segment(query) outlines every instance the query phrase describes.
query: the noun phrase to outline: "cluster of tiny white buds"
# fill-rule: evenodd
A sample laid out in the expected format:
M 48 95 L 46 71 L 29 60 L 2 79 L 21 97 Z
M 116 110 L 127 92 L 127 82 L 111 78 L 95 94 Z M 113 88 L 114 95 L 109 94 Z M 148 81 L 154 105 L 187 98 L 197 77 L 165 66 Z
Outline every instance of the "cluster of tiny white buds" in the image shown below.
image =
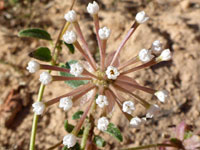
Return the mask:
M 138 23 L 141 24 L 146 22 L 149 18 L 144 11 L 139 12 L 137 13 L 135 18 Z
M 155 40 L 152 44 L 152 48 L 151 49 L 154 54 L 160 54 L 162 50 L 162 44 L 159 40 Z
M 96 100 L 96 104 L 101 108 L 102 108 L 107 105 L 109 104 L 108 101 L 107 97 L 104 95 L 98 95 L 97 99 Z
M 44 113 L 45 109 L 45 104 L 42 102 L 36 102 L 32 104 L 33 110 L 37 115 L 42 115 Z
M 31 60 L 31 62 L 30 60 L 26 69 L 31 73 L 34 73 L 40 69 L 40 64 L 37 62 L 33 60 Z
M 124 110 L 122 111 L 127 113 L 130 114 L 135 110 L 134 103 L 131 101 L 125 101 L 123 104 L 122 110 Z
M 97 2 L 95 1 L 92 2 L 94 3 L 89 3 L 87 7 L 88 14 L 89 13 L 92 15 L 94 15 L 98 13 L 99 11 L 99 6 Z
M 68 111 L 71 107 L 72 109 L 73 104 L 72 99 L 71 97 L 65 97 L 60 99 L 59 107 L 62 108 L 63 108 L 64 111 Z
M 77 139 L 76 141 L 76 136 L 72 134 L 66 134 L 68 135 L 64 136 L 63 140 L 63 144 L 66 146 L 68 147 L 66 148 L 70 148 L 73 147 L 76 143 Z
M 146 118 L 152 118 L 160 112 L 160 109 L 158 105 L 154 104 L 152 105 L 151 105 L 149 109 L 147 111 Z
M 98 32 L 99 36 L 101 40 L 107 40 L 109 37 L 111 32 L 109 28 L 105 27 L 101 28 L 100 28 Z
M 130 125 L 135 128 L 137 128 L 141 125 L 146 121 L 146 118 L 140 118 L 136 116 L 137 117 L 132 118 L 130 122 Z
M 75 11 L 73 10 L 69 11 L 68 13 L 66 13 L 64 17 L 66 20 L 67 21 L 71 23 L 75 22 L 77 20 L 77 16 Z
M 113 80 L 117 79 L 117 78 L 120 74 L 118 70 L 116 70 L 118 69 L 112 66 L 108 66 L 106 72 L 106 76 L 107 74 L 108 79 L 112 79 Z
M 40 75 L 39 81 L 43 84 L 45 85 L 49 84 L 52 80 L 52 76 L 47 72 L 42 72 Z
M 146 63 L 152 60 L 154 57 L 151 53 L 151 51 L 146 49 L 142 49 L 139 53 L 138 56 L 141 61 L 145 63 Z
M 82 63 L 81 65 L 78 61 L 77 63 L 71 64 L 70 65 L 70 73 L 76 77 L 82 76 L 81 75 L 84 70 L 83 65 L 82 67 Z
M 161 54 L 160 53 L 160 57 L 159 55 L 157 59 L 163 61 L 167 61 L 171 59 L 172 57 L 171 51 L 168 49 L 164 49 L 166 50 L 163 50 Z
M 157 91 L 154 95 L 158 98 L 159 101 L 164 102 L 165 102 L 165 101 L 168 97 L 169 96 L 169 92 L 165 90 L 159 90 L 161 91 Z
M 64 41 L 68 44 L 72 44 L 76 42 L 77 41 L 77 37 L 75 32 L 73 31 L 66 31 L 66 32 L 63 36 Z
M 109 124 L 109 121 L 106 117 L 102 117 L 98 119 L 98 121 L 97 128 L 102 131 L 106 131 Z

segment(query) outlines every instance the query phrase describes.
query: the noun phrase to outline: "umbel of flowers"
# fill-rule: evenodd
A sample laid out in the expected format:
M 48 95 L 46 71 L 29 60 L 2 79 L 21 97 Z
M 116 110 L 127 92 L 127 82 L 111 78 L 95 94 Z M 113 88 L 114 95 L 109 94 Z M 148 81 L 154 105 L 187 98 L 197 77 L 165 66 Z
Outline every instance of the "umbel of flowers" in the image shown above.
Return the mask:
M 87 83 L 74 89 L 70 92 L 45 102 L 37 102 L 33 104 L 33 110 L 37 115 L 41 115 L 45 112 L 45 108 L 57 103 L 59 103 L 59 107 L 68 112 L 73 106 L 74 103 L 83 96 L 87 94 L 89 103 L 88 107 L 84 112 L 78 124 L 72 132 L 72 133 L 66 135 L 63 139 L 63 144 L 69 148 L 74 146 L 76 143 L 78 133 L 93 104 L 97 104 L 102 113 L 99 117 L 96 125 L 99 130 L 106 131 L 109 123 L 109 120 L 107 116 L 113 109 L 116 104 L 129 121 L 131 126 L 137 128 L 146 121 L 146 118 L 151 118 L 157 114 L 160 110 L 159 106 L 155 104 L 151 104 L 139 96 L 133 93 L 134 90 L 139 90 L 156 96 L 158 100 L 164 103 L 168 97 L 168 92 L 165 90 L 156 90 L 139 85 L 134 79 L 128 76 L 128 74 L 153 65 L 163 61 L 167 61 L 171 59 L 171 53 L 169 49 L 163 49 L 161 42 L 157 40 L 153 42 L 150 49 L 143 49 L 134 57 L 127 61 L 118 63 L 120 54 L 125 44 L 137 28 L 142 24 L 146 22 L 149 18 L 144 11 L 142 11 L 136 14 L 135 20 L 127 34 L 119 46 L 117 50 L 114 51 L 113 55 L 106 55 L 107 41 L 111 33 L 110 29 L 107 27 L 100 28 L 98 14 L 99 10 L 99 6 L 95 1 L 92 3 L 88 3 L 87 10 L 93 18 L 97 41 L 100 52 L 100 63 L 96 62 L 93 57 L 83 35 L 77 19 L 77 13 L 73 10 L 69 11 L 64 17 L 74 28 L 74 30 L 68 31 L 63 35 L 63 39 L 66 43 L 74 45 L 83 56 L 89 65 L 87 68 L 80 61 L 70 65 L 70 69 L 54 66 L 39 63 L 33 60 L 29 62 L 27 68 L 31 74 L 39 70 L 49 70 L 69 73 L 75 76 L 72 77 L 58 76 L 51 75 L 47 72 L 41 73 L 39 81 L 45 85 L 50 84 L 55 81 L 69 81 L 73 80 L 84 81 L 82 80 L 88 81 Z M 146 110 L 146 117 L 141 118 L 137 116 L 132 115 L 135 109 L 135 101 L 141 104 Z M 125 99 L 119 92 L 119 91 L 128 95 L 131 99 Z M 126 68 L 136 63 L 140 63 L 135 67 Z

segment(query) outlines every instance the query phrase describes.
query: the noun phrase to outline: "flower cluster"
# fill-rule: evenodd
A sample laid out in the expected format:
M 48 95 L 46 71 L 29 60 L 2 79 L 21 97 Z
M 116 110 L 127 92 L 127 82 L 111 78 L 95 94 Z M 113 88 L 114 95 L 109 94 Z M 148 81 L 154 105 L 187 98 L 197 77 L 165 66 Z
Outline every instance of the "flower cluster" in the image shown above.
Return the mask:
M 90 102 L 88 109 L 94 104 L 97 104 L 99 108 L 102 112 L 100 117 L 97 122 L 97 128 L 102 131 L 106 131 L 109 124 L 109 119 L 107 116 L 113 109 L 115 105 L 118 105 L 121 111 L 129 121 L 131 126 L 137 128 L 146 121 L 146 118 L 151 118 L 157 114 L 161 110 L 157 104 L 151 104 L 133 92 L 136 89 L 148 93 L 157 97 L 160 102 L 165 102 L 168 97 L 168 92 L 165 90 L 156 90 L 139 85 L 133 78 L 128 76 L 128 74 L 153 65 L 163 61 L 167 61 L 171 59 L 171 53 L 169 49 L 163 49 L 161 42 L 157 40 L 153 42 L 150 49 L 142 49 L 138 54 L 138 55 L 125 62 L 118 63 L 120 54 L 125 44 L 137 28 L 142 24 L 146 22 L 149 18 L 146 13 L 142 11 L 136 14 L 135 21 L 117 50 L 114 51 L 114 55 L 106 55 L 106 51 L 107 41 L 111 33 L 110 29 L 106 27 L 100 28 L 98 15 L 99 5 L 95 1 L 92 3 L 88 3 L 87 10 L 93 17 L 97 40 L 100 52 L 100 64 L 94 60 L 80 28 L 78 21 L 76 12 L 72 10 L 65 14 L 64 18 L 74 27 L 75 31 L 67 31 L 63 36 L 64 41 L 69 44 L 73 44 L 84 57 L 88 63 L 91 70 L 85 67 L 80 61 L 70 65 L 70 69 L 63 68 L 39 63 L 34 61 L 30 61 L 27 68 L 31 74 L 41 69 L 71 73 L 73 76 L 68 77 L 60 76 L 53 76 L 46 72 L 41 73 L 39 81 L 43 84 L 46 85 L 54 81 L 70 81 L 74 80 L 83 81 L 83 80 L 88 81 L 87 84 L 78 87 L 70 92 L 45 102 L 37 102 L 33 104 L 34 109 L 32 110 L 38 115 L 43 114 L 46 107 L 59 102 L 59 107 L 66 111 L 67 111 L 72 107 L 74 102 L 91 91 L 93 91 L 88 98 L 87 102 Z M 76 143 L 76 137 L 81 125 L 76 131 L 65 136 L 62 143 L 69 148 L 74 146 Z M 146 109 L 146 117 L 141 118 L 133 115 L 135 108 L 135 99 Z M 130 97 L 127 101 L 120 92 L 125 93 Z M 88 111 L 85 112 L 81 119 L 82 122 L 86 118 Z M 127 67 L 136 63 L 141 63 L 136 67 Z M 110 60 L 112 61 L 105 61 Z

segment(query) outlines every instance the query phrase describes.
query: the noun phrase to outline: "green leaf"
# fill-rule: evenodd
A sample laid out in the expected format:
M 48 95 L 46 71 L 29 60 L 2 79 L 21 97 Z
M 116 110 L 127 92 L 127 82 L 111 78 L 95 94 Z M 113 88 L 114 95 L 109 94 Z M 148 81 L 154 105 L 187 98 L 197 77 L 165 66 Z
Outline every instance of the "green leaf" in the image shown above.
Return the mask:
M 70 148 L 69 148 L 66 146 L 63 147 L 62 150 L 80 150 L 80 146 L 77 142 L 76 145 Z
M 70 87 L 75 88 L 79 87 L 80 86 L 88 83 L 88 81 L 86 80 L 69 80 L 71 81 L 66 81 L 64 82 L 70 86 Z M 64 68 L 70 69 L 70 64 L 73 64 L 79 62 L 75 60 L 72 60 L 70 61 L 65 64 L 61 64 L 60 66 Z M 64 72 L 60 72 L 60 75 L 63 76 L 69 77 L 73 77 L 75 76 L 69 73 Z
M 69 133 L 71 133 L 74 128 L 74 126 L 68 123 L 68 120 L 65 120 L 64 125 L 65 130 Z
M 25 29 L 20 31 L 18 34 L 19 37 L 31 37 L 41 39 L 47 40 L 51 40 L 51 38 L 50 34 L 46 31 L 42 29 L 36 28 L 32 28 L 28 29 Z
M 83 111 L 77 111 L 77 112 L 73 114 L 72 119 L 75 120 L 80 119 L 83 113 Z
M 68 48 L 71 53 L 74 54 L 75 50 L 74 45 L 72 44 L 67 44 L 65 41 L 64 43 Z
M 34 51 L 30 53 L 29 52 L 29 56 L 39 60 L 48 62 L 51 61 L 52 58 L 51 53 L 49 49 L 50 48 L 44 47 L 40 47 L 38 48 Z
M 121 142 L 123 141 L 123 138 L 120 131 L 114 124 L 110 123 L 109 124 L 107 130 L 105 132 L 109 134 L 114 137 Z
M 69 133 L 71 133 L 74 128 L 74 125 L 73 125 L 69 123 L 68 124 L 68 120 L 65 120 L 64 125 L 65 130 Z M 84 129 L 83 127 L 80 131 L 79 130 L 78 136 L 82 136 Z
M 192 137 L 192 135 L 193 135 L 191 131 L 186 132 L 184 134 L 184 138 L 185 140 Z
M 106 144 L 105 140 L 101 137 L 97 135 L 95 135 L 94 138 L 94 143 L 99 147 L 104 147 Z

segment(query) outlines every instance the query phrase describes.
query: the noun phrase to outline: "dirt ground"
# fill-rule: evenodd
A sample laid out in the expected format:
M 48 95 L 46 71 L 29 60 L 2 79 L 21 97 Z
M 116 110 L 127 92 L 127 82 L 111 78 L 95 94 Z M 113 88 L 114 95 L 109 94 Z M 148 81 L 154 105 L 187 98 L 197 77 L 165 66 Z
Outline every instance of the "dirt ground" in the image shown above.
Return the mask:
M 132 77 L 142 85 L 156 89 L 167 89 L 170 93 L 170 99 L 164 104 L 157 102 L 155 98 L 137 91 L 141 96 L 152 103 L 157 103 L 162 109 L 161 113 L 156 117 L 148 121 L 139 129 L 134 129 L 130 127 L 128 122 L 117 108 L 112 116 L 111 121 L 119 127 L 123 134 L 124 141 L 121 144 L 111 137 L 101 133 L 107 142 L 106 150 L 127 146 L 135 146 L 163 142 L 168 134 L 173 136 L 173 126 L 183 121 L 193 126 L 195 131 L 200 129 L 200 62 L 200 0 L 194 0 L 108 0 L 98 1 L 101 9 L 100 14 L 101 26 L 108 26 L 112 31 L 111 36 L 108 41 L 108 52 L 116 50 L 125 35 L 133 22 L 135 14 L 139 11 L 145 10 L 151 18 L 149 22 L 140 26 L 125 46 L 120 61 L 124 61 L 131 57 L 135 56 L 140 49 L 145 48 L 149 48 L 152 42 L 157 39 L 161 40 L 166 48 L 170 48 L 173 53 L 173 59 L 169 62 L 163 62 L 152 67 L 130 75 Z M 1 110 L 4 106 L 4 113 L 0 112 L 0 150 L 28 150 L 33 116 L 31 105 L 37 98 L 37 93 L 40 84 L 38 80 L 40 73 L 30 74 L 25 69 L 28 62 L 31 58 L 28 57 L 28 53 L 40 46 L 49 46 L 48 42 L 25 38 L 19 38 L 17 35 L 20 30 L 29 27 L 39 27 L 47 30 L 55 40 L 63 21 L 63 17 L 70 5 L 71 0 L 65 0 L 61 1 L 57 0 L 51 1 L 48 0 L 27 2 L 26 0 L 15 3 L 11 0 L 5 2 L 3 7 L 3 1 L 0 1 L 0 91 L 0 98 Z M 72 115 L 79 107 L 73 108 L 70 112 L 65 114 L 56 104 L 48 109 L 44 116 L 40 117 L 38 127 L 36 139 L 36 150 L 44 150 L 61 140 L 66 133 L 64 129 L 64 122 L 65 118 Z M 86 7 L 89 0 L 77 0 L 74 8 L 77 12 L 81 27 L 88 42 L 95 56 L 96 50 L 96 43 L 92 19 L 86 11 Z M 59 82 L 50 85 L 45 88 L 44 100 L 48 100 L 65 93 L 71 89 L 63 83 Z M 59 59 L 61 63 L 73 59 L 79 59 L 81 55 L 77 52 L 73 56 L 65 49 Z M 138 107 L 134 113 L 137 115 L 145 114 L 144 110 Z M 6 103 L 10 96 L 14 99 L 14 103 Z

